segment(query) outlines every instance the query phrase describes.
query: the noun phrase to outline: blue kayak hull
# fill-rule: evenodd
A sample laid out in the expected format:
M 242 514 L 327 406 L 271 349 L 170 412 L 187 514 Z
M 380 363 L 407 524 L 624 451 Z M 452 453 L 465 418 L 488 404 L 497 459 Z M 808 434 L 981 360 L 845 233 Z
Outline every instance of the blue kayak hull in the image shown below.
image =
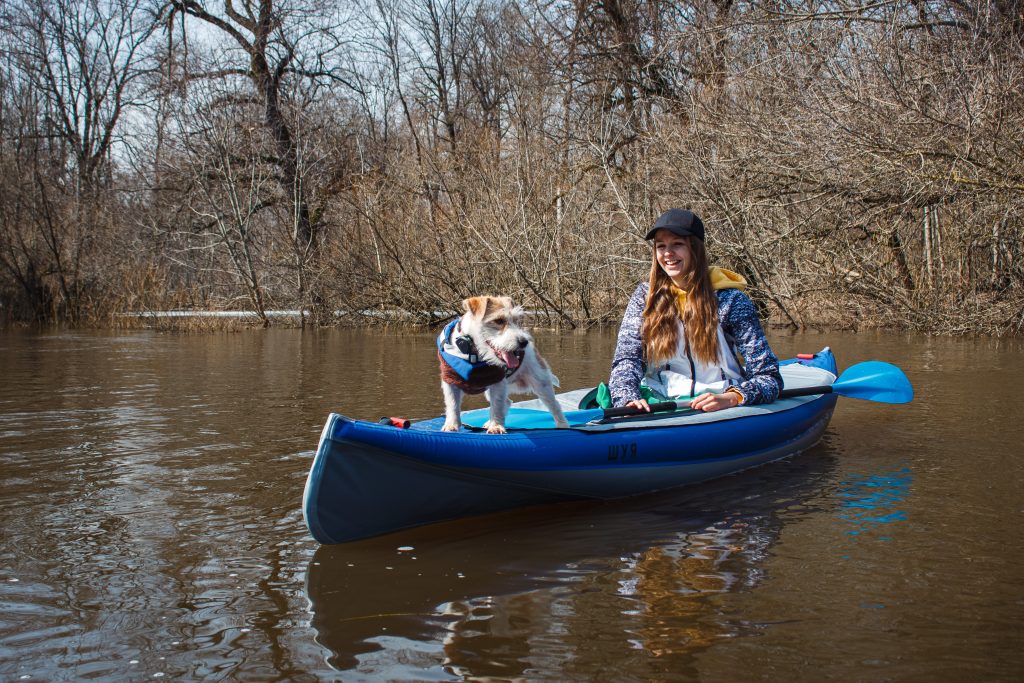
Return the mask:
M 529 505 L 584 499 L 613 499 L 702 482 L 793 455 L 815 444 L 826 429 L 837 399 L 833 393 L 780 403 L 776 412 L 729 418 L 724 410 L 720 420 L 664 427 L 650 426 L 602 431 L 570 429 L 534 429 L 494 435 L 478 432 L 441 433 L 439 418 L 406 429 L 351 419 L 333 413 L 327 420 L 307 482 L 302 509 L 311 535 L 322 544 L 341 543 L 419 525 Z M 835 362 L 830 353 L 814 362 L 835 373 Z

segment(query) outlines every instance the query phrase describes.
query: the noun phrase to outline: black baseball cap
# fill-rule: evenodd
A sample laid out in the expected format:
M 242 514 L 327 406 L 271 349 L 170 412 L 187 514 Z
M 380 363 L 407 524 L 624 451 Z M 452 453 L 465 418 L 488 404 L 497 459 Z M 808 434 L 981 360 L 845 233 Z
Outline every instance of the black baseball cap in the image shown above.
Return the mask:
M 658 230 L 665 229 L 679 236 L 694 236 L 704 242 L 704 226 L 700 218 L 688 210 L 675 208 L 667 211 L 660 215 L 644 239 L 650 241 Z

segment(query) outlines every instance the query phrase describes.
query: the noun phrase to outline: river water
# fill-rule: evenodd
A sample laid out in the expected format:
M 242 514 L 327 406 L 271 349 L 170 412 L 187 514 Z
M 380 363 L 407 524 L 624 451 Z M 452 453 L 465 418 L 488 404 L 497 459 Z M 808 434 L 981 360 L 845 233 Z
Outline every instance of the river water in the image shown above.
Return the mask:
M 300 507 L 303 485 L 323 423 L 331 410 L 374 421 L 384 413 L 422 419 L 442 412 L 431 333 L 271 330 L 216 334 L 28 332 L 0 334 L 0 680 L 232 680 L 869 681 L 1020 680 L 1024 673 L 1024 412 L 1016 398 L 1024 381 L 1024 344 L 1019 340 L 945 339 L 879 334 L 771 334 L 780 356 L 832 346 L 842 367 L 871 358 L 900 364 L 916 387 L 915 403 L 897 407 L 842 398 L 822 443 L 794 458 L 703 485 L 619 502 L 548 506 L 435 525 L 341 546 L 317 546 L 304 527 Z M 568 389 L 604 380 L 614 343 L 614 330 L 571 334 L 537 333 L 540 346 Z

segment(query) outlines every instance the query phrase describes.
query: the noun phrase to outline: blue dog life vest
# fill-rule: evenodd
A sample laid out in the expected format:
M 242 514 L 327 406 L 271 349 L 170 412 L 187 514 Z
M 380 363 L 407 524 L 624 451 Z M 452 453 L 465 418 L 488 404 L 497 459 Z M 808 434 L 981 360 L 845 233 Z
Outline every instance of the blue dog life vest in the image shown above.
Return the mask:
M 441 364 L 441 377 L 443 381 L 457 387 L 470 394 L 480 394 L 488 387 L 501 381 L 512 374 L 516 369 L 510 370 L 506 367 L 492 365 L 479 359 L 475 346 L 470 340 L 468 350 L 461 349 L 452 338 L 457 329 L 460 319 L 456 318 L 444 328 L 437 339 L 438 356 Z

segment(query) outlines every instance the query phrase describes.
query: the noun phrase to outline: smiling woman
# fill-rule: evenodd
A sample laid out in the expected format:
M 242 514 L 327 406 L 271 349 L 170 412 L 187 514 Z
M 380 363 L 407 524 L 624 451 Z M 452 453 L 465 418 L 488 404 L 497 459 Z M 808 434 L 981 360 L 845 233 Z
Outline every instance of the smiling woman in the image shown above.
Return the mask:
M 671 209 L 660 216 L 645 237 L 654 241 L 649 281 L 638 285 L 627 307 L 620 330 L 609 385 L 612 405 L 649 409 L 652 402 L 692 397 L 692 408 L 708 412 L 743 404 L 752 405 L 774 401 L 782 387 L 777 358 L 766 341 L 754 304 L 741 290 L 747 284 L 741 276 L 722 268 L 709 267 L 704 244 L 705 229 L 701 219 L 689 210 Z

